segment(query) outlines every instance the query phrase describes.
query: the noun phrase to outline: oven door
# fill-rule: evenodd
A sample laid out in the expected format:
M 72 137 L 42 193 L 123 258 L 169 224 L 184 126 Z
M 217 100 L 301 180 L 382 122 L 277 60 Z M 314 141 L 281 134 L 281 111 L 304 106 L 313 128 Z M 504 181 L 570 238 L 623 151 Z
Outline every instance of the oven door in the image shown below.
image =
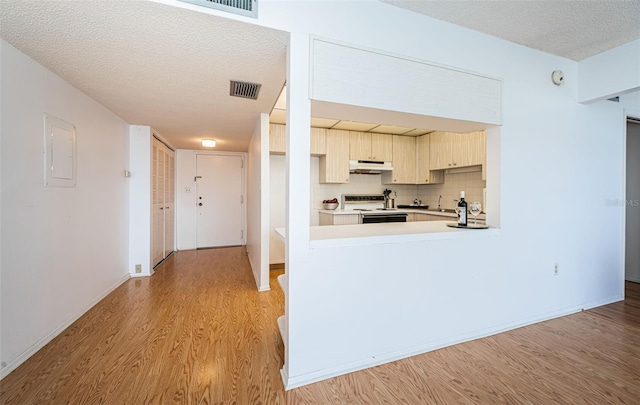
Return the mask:
M 407 213 L 380 214 L 370 214 L 362 213 L 362 224 L 375 223 L 400 222 L 407 222 Z

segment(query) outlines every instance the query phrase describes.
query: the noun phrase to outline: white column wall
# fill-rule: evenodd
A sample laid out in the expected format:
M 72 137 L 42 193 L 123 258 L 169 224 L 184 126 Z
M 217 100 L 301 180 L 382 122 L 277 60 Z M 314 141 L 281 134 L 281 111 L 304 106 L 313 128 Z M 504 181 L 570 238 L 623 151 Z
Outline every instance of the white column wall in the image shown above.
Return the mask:
M 269 215 L 270 211 L 269 204 L 269 115 L 262 113 L 257 121 L 249 146 L 247 161 L 247 249 L 249 259 L 259 292 L 270 290 L 269 275 Z
M 310 214 L 310 111 L 311 107 L 309 97 L 309 35 L 292 33 L 289 40 L 287 71 L 287 131 L 286 136 L 287 148 L 286 201 L 285 227 L 288 242 L 285 247 L 287 283 L 294 285 L 302 278 L 308 269 Z M 288 320 L 285 324 L 285 362 L 283 368 L 283 375 L 298 374 L 301 365 L 296 357 L 289 356 L 292 351 L 297 351 L 300 340 L 297 335 L 299 331 L 298 323 L 304 315 L 306 308 L 298 303 L 307 292 L 303 289 L 287 289 L 285 297 L 285 313 Z
M 129 185 L 130 198 L 129 203 L 130 216 L 129 227 L 130 236 L 129 243 L 129 273 L 135 277 L 151 275 L 153 270 L 151 264 L 151 185 L 152 131 L 150 126 L 130 125 L 130 167 L 131 175 Z M 135 273 L 136 264 L 141 264 L 141 273 Z

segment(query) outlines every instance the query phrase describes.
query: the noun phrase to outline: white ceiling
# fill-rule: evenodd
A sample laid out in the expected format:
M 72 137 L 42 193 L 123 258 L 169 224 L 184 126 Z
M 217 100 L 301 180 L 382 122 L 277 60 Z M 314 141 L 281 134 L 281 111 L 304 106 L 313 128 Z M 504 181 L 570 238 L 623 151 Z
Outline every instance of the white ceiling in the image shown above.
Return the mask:
M 461 26 L 485 33 L 552 54 L 578 61 L 640 38 L 640 1 L 636 0 L 517 0 L 491 1 L 469 0 L 380 0 L 386 3 Z
M 259 113 L 271 111 L 285 82 L 287 33 L 148 1 L 64 1 L 0 0 L 0 36 L 7 41 L 130 123 L 152 126 L 176 148 L 201 149 L 200 139 L 211 138 L 218 142 L 217 150 L 246 151 Z M 416 1 L 383 0 L 388 3 L 555 54 L 578 60 L 640 37 L 640 1 Z M 262 83 L 258 101 L 229 97 L 230 79 Z M 371 115 L 351 111 L 357 121 L 367 122 Z M 428 128 L 414 116 L 414 128 Z M 336 125 L 328 121 L 319 126 Z
M 285 81 L 287 33 L 147 1 L 48 1 L 2 0 L 0 11 L 0 35 L 4 39 L 131 124 L 150 125 L 176 148 L 201 149 L 200 140 L 204 138 L 216 139 L 219 150 L 245 151 L 260 112 L 270 113 Z M 230 79 L 262 83 L 258 101 L 228 96 Z

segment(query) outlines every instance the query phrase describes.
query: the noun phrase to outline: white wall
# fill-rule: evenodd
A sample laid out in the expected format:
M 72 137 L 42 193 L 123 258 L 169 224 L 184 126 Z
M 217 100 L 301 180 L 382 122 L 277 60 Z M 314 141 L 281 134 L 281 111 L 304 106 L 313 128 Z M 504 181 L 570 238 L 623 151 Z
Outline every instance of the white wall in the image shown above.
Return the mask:
M 129 131 L 130 146 L 129 154 L 131 177 L 129 181 L 129 210 L 130 214 L 129 225 L 129 263 L 128 268 L 131 276 L 150 276 L 153 271 L 151 261 L 151 187 L 152 130 L 149 126 L 131 125 Z M 135 273 L 135 268 L 137 264 L 141 265 L 141 273 Z
M 241 156 L 245 165 L 243 169 L 243 183 L 242 185 L 243 195 L 247 196 L 246 181 L 247 171 L 246 166 L 247 154 L 238 152 L 223 152 L 199 150 L 182 150 L 178 149 L 176 152 L 176 246 L 177 250 L 185 250 L 196 249 L 196 184 L 195 180 L 196 172 L 196 156 L 199 154 L 211 154 Z M 243 243 L 246 243 L 246 208 L 243 212 L 243 229 L 245 229 Z M 221 191 L 223 197 L 225 191 Z
M 627 167 L 626 178 L 626 227 L 625 266 L 626 270 L 625 275 L 626 280 L 636 282 L 640 282 L 640 183 L 638 179 L 640 179 L 640 147 L 640 124 L 634 123 L 627 123 L 627 158 L 626 163 Z
M 613 49 L 591 57 L 579 62 L 579 88 L 578 97 L 580 102 L 589 102 L 606 99 L 640 89 L 640 39 L 638 39 Z
M 606 206 L 606 199 L 623 197 L 623 134 L 622 105 L 605 101 L 584 105 L 578 104 L 578 65 L 573 62 L 376 2 L 268 2 L 261 5 L 261 21 L 292 31 L 287 85 L 290 104 L 288 130 L 299 136 L 289 140 L 287 213 L 288 251 L 287 337 L 283 375 L 288 388 L 428 350 L 621 299 L 622 295 L 622 208 Z M 499 237 L 475 238 L 461 246 L 460 240 L 450 240 L 351 247 L 320 247 L 306 241 L 311 204 L 301 191 L 310 187 L 307 172 L 310 163 L 305 135 L 307 109 L 309 57 L 304 32 L 503 79 L 503 125 L 499 131 L 489 131 L 487 192 L 501 228 Z M 553 85 L 549 77 L 556 68 L 565 71 L 566 83 L 560 87 Z M 524 203 L 545 208 L 536 215 L 524 215 Z M 559 264 L 560 275 L 553 276 L 554 262 Z M 584 218 L 594 220 L 585 228 Z M 375 82 L 375 73 L 372 69 L 371 82 Z
M 2 221 L 1 236 L 0 353 L 2 364 L 1 377 L 7 374 L 43 346 L 104 296 L 128 278 L 128 179 L 122 176 L 122 171 L 128 168 L 128 127 L 127 123 L 40 65 L 5 42 L 1 41 L 1 165 L 1 213 Z M 77 133 L 77 185 L 73 188 L 48 188 L 43 186 L 43 116 L 45 112 L 75 125 Z
M 247 246 L 248 256 L 259 291 L 266 291 L 270 289 L 269 280 L 269 215 L 270 211 L 269 204 L 270 193 L 269 180 L 269 161 L 267 157 L 269 153 L 269 116 L 265 114 L 260 114 L 250 141 L 247 159 Z

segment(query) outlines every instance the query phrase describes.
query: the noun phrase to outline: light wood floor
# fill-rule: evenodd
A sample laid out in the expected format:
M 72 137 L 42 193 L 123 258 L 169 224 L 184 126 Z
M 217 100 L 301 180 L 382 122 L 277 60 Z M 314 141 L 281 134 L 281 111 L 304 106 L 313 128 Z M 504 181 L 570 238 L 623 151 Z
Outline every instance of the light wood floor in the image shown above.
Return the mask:
M 443 349 L 284 392 L 279 373 L 283 360 L 283 346 L 277 330 L 276 318 L 283 313 L 283 297 L 275 278 L 281 271 L 272 273 L 272 292 L 258 293 L 242 247 L 178 252 L 147 279 L 133 279 L 125 283 L 0 383 L 0 404 L 384 404 L 640 404 L 640 286 L 628 282 L 626 301 Z

